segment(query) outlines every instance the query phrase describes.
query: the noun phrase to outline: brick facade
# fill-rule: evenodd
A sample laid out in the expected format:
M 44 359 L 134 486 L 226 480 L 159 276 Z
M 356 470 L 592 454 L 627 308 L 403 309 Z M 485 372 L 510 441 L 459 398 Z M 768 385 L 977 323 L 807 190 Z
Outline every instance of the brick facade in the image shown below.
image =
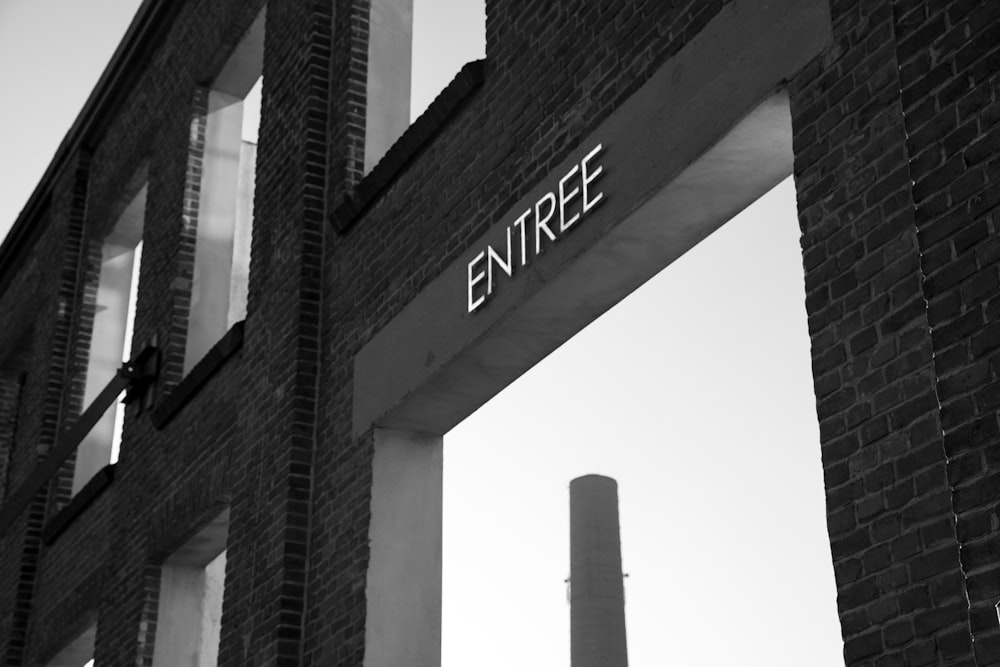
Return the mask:
M 68 502 L 72 455 L 0 534 L 0 665 L 41 665 L 95 620 L 97 665 L 152 665 L 162 561 L 227 507 L 230 511 L 219 665 L 361 665 L 365 654 L 366 598 L 374 431 L 352 424 L 356 355 L 523 197 L 721 17 L 735 22 L 752 0 L 521 3 L 487 0 L 486 61 L 467 66 L 373 172 L 363 176 L 367 1 L 273 0 L 265 5 L 264 82 L 247 316 L 185 377 L 183 364 L 192 282 L 209 86 L 265 2 L 147 0 L 125 44 L 0 252 L 0 484 L 7 506 L 79 415 L 93 301 L 93 253 L 141 175 L 149 183 L 133 354 L 155 339 L 161 355 L 153 406 L 128 405 L 120 461 L 93 483 L 85 502 Z M 1000 596 L 1000 449 L 1000 239 L 998 235 L 1000 6 L 991 0 L 829 0 L 830 41 L 783 86 L 790 98 L 797 194 L 830 537 L 847 665 L 1000 665 L 1000 631 L 994 606 Z

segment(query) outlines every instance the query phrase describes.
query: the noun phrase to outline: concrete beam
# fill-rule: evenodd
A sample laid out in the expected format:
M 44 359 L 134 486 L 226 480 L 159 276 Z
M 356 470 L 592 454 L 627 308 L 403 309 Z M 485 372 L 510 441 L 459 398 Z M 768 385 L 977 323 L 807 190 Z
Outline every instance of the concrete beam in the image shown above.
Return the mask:
M 833 39 L 826 0 L 754 0 L 728 4 L 711 23 L 510 210 L 498 213 L 496 225 L 424 290 L 359 352 L 355 359 L 353 429 L 359 435 L 373 426 L 443 434 L 556 348 L 792 172 L 791 124 L 787 97 L 779 88 Z M 567 234 L 501 285 L 486 306 L 468 313 L 469 264 L 485 247 L 502 248 L 509 225 L 550 191 L 555 193 L 559 179 L 597 145 L 605 147 L 600 156 L 602 203 Z

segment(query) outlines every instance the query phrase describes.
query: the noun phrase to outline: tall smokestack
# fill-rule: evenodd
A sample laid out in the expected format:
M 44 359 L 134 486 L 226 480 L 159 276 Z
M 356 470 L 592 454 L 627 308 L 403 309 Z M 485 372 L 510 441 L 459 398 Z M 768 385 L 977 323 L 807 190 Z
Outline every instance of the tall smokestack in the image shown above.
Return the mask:
M 571 640 L 571 667 L 627 667 L 627 657 L 617 489 L 616 480 L 600 475 L 588 475 L 570 481 L 571 562 L 570 567 Z

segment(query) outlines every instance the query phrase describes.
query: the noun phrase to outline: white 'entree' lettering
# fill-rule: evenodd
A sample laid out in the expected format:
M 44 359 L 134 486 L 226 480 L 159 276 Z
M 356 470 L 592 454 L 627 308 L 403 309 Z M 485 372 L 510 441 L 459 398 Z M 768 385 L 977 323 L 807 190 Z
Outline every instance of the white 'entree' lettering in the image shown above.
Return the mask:
M 501 273 L 511 279 L 517 267 L 525 267 L 529 261 L 529 235 L 534 237 L 533 257 L 543 253 L 543 243 L 552 244 L 577 224 L 604 199 L 604 193 L 594 188 L 594 183 L 604 172 L 603 166 L 591 163 L 603 149 L 603 144 L 598 144 L 558 180 L 555 190 L 546 192 L 531 206 L 505 228 L 505 247 L 499 251 L 490 245 L 476 254 L 468 264 L 467 275 L 468 312 L 472 313 L 484 305 L 497 288 Z M 579 200 L 579 209 L 574 211 L 573 204 L 575 200 Z

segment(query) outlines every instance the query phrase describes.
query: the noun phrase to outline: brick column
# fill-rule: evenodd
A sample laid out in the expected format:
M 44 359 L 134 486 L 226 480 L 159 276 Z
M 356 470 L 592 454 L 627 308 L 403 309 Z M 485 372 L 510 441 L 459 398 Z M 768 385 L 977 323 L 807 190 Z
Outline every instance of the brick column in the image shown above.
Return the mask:
M 1000 202 L 1000 59 L 1000 4 L 992 1 L 907 2 L 893 1 L 907 150 L 913 188 L 918 245 L 924 279 L 922 292 L 927 302 L 948 473 L 953 494 L 977 665 L 1000 665 L 1000 633 L 995 606 L 1000 597 L 1000 446 L 1000 243 L 998 209 Z
M 815 383 L 828 508 L 828 524 L 838 592 L 838 601 L 847 665 L 972 665 L 969 621 L 937 391 L 937 377 L 914 207 L 900 92 L 892 2 L 849 0 L 832 2 L 835 44 L 796 78 L 791 87 L 796 179 Z
M 362 180 L 364 173 L 368 65 L 367 60 L 369 28 L 370 0 L 348 0 L 333 16 L 330 38 L 337 35 L 330 43 L 336 50 L 328 54 L 329 79 L 331 87 L 327 134 L 329 140 L 330 178 L 328 184 L 328 193 L 331 201 L 337 202 Z
M 326 222 L 327 128 L 330 45 L 333 5 L 327 1 L 267 4 L 262 108 L 246 329 L 242 363 L 255 370 L 241 389 L 244 398 L 240 416 L 242 444 L 230 464 L 233 499 L 227 551 L 227 571 L 239 574 L 227 578 L 219 666 L 234 667 L 250 664 L 303 665 L 307 564 L 312 501 L 321 292 L 320 278 Z
M 64 178 L 65 185 L 50 211 L 66 211 L 61 227 L 66 232 L 49 236 L 58 246 L 49 250 L 61 260 L 61 271 L 56 274 L 58 298 L 51 301 L 51 311 L 40 318 L 41 325 L 33 332 L 38 340 L 45 341 L 43 363 L 36 367 L 44 379 L 27 377 L 29 398 L 41 402 L 40 419 L 36 429 L 18 435 L 18 440 L 26 445 L 11 463 L 11 483 L 14 487 L 25 479 L 33 467 L 55 445 L 65 416 L 66 400 L 63 388 L 71 367 L 75 304 L 79 303 L 81 265 L 84 251 L 84 229 L 90 168 L 90 155 L 80 154 Z M 0 664 L 12 666 L 24 664 L 29 626 L 42 545 L 41 538 L 49 496 L 49 488 L 39 493 L 9 530 L 4 542 L 20 546 L 18 554 L 7 552 L 2 555 L 0 575 L 4 588 L 0 593 L 0 607 L 8 613 L 0 622 Z

